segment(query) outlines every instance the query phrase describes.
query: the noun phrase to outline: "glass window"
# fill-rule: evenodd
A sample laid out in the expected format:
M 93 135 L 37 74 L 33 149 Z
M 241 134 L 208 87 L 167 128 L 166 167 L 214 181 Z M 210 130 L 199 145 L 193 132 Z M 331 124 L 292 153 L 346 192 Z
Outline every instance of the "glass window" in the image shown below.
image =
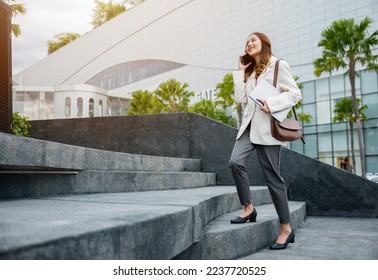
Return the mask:
M 25 101 L 25 92 L 23 91 L 17 91 L 15 95 L 14 101 L 23 102 Z
M 373 93 L 375 94 L 370 94 L 362 95 L 362 103 L 368 105 L 368 107 L 365 111 L 365 115 L 369 118 L 373 118 L 378 117 L 378 93 Z
M 304 146 L 305 155 L 306 155 L 313 158 L 318 158 L 317 138 L 316 134 L 311 134 L 309 135 L 305 135 L 304 139 L 306 143 Z
M 331 157 L 319 157 L 319 160 L 327 164 L 332 165 L 333 165 L 333 158 Z
M 70 97 L 66 97 L 65 100 L 65 117 L 70 117 L 71 115 L 71 99 Z
M 318 133 L 318 141 L 319 157 L 323 157 L 323 158 L 327 157 L 331 157 L 332 159 L 332 136 L 330 132 L 326 132 L 328 133 Z
M 364 94 L 368 93 L 377 92 L 378 90 L 378 84 L 377 73 L 372 71 L 362 71 L 361 73 L 362 89 L 362 93 Z
M 312 82 L 308 82 L 301 84 L 303 85 L 303 89 L 301 90 L 302 96 L 302 100 L 303 104 L 311 103 L 315 102 L 315 85 L 313 81 Z
M 345 122 L 343 123 L 333 123 L 332 126 L 332 130 L 335 131 L 342 131 L 347 130 L 348 126 L 347 128 L 347 123 Z
M 351 155 L 350 148 L 349 150 L 348 144 L 348 140 L 347 131 L 337 131 L 339 132 L 334 132 L 332 133 L 333 141 L 333 155 L 337 157 L 345 157 Z
M 344 98 L 340 98 L 336 99 L 332 99 L 330 104 L 331 108 L 331 122 L 333 122 L 333 118 L 336 117 L 337 114 L 334 111 L 336 107 L 336 104 L 342 100 Z
M 378 156 L 367 156 L 366 159 L 366 172 L 371 173 L 378 173 Z
M 82 117 L 83 115 L 83 100 L 80 96 L 77 100 L 77 117 Z
M 111 116 L 113 115 L 113 111 L 111 101 L 109 97 L 107 99 L 107 106 L 106 104 L 107 108 L 107 116 Z
M 306 126 L 315 125 L 316 123 L 317 118 L 316 117 L 316 108 L 314 103 L 312 104 L 302 105 L 302 109 L 304 114 L 308 114 L 312 116 L 310 123 L 305 123 L 302 125 Z
M 55 93 L 53 92 L 45 92 L 45 101 L 47 108 L 47 119 L 52 119 L 54 118 L 55 110 Z
M 29 115 L 30 120 L 38 120 L 39 118 L 40 96 L 39 98 L 40 93 L 38 92 L 25 92 L 25 103 L 24 112 L 28 117 Z
M 317 101 L 316 106 L 317 124 L 323 124 L 330 123 L 332 122 L 330 112 L 330 101 L 321 101 L 323 102 L 318 102 Z
M 99 116 L 103 116 L 103 102 L 101 99 L 99 102 L 99 107 L 98 112 L 99 110 Z
M 317 131 L 317 126 L 304 126 L 303 131 L 305 134 L 316 133 Z
M 301 140 L 296 141 L 290 142 L 290 149 L 299 153 L 304 154 L 304 150 L 303 147 L 304 149 L 303 145 L 304 146 Z
M 367 128 L 369 129 L 364 129 L 365 150 L 365 154 L 368 155 L 378 155 L 378 140 L 377 142 L 378 136 L 378 128 Z
M 134 61 L 131 61 L 113 66 L 105 70 L 93 77 L 88 81 L 86 83 L 109 90 L 121 87 L 144 79 L 163 73 L 185 66 L 185 64 L 178 63 L 170 61 L 160 60 L 138 60 Z
M 322 132 L 330 132 L 331 130 L 331 126 L 330 124 L 326 124 L 324 125 L 319 125 L 317 128 L 319 133 Z
M 376 128 L 378 126 L 377 121 L 376 119 L 370 119 L 368 120 L 363 122 L 364 129 L 365 128 Z
M 91 98 L 89 100 L 89 117 L 94 117 L 94 100 L 95 99 Z
M 339 98 L 343 98 L 345 96 L 344 91 L 344 77 L 341 75 L 337 75 L 339 76 L 334 76 L 330 78 L 331 97 L 333 99 Z
M 328 78 L 323 78 L 325 79 L 320 79 L 315 81 L 316 83 L 316 100 L 319 101 L 325 100 L 329 100 L 329 87 Z

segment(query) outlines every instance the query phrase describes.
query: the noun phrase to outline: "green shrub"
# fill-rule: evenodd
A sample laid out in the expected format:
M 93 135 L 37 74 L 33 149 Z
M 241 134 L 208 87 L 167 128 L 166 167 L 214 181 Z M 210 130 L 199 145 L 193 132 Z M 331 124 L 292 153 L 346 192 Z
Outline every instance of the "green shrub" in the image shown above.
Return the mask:
M 31 125 L 28 121 L 28 117 L 24 116 L 26 117 L 21 116 L 18 112 L 14 112 L 13 114 L 12 129 L 13 134 L 21 136 L 29 136 L 29 131 L 31 127 Z

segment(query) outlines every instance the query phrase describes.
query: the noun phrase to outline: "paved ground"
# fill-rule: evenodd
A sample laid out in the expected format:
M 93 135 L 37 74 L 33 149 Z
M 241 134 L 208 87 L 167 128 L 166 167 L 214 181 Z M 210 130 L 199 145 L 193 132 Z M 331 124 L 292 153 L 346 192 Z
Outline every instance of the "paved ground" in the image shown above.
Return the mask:
M 259 260 L 378 260 L 378 219 L 370 218 L 353 218 L 331 217 L 307 217 L 305 223 L 295 231 L 296 237 L 294 244 L 289 244 L 286 250 L 276 251 L 272 251 L 267 248 L 255 254 L 248 256 L 242 259 Z

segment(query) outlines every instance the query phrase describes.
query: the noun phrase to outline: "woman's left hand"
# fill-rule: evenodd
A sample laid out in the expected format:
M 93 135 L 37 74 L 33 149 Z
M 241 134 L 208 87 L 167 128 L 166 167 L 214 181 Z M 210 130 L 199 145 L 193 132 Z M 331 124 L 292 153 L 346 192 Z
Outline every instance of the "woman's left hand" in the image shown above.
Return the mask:
M 264 105 L 260 107 L 260 110 L 264 111 L 262 112 L 269 114 L 267 113 L 271 113 L 271 112 L 268 106 L 266 101 L 261 99 L 256 99 Z

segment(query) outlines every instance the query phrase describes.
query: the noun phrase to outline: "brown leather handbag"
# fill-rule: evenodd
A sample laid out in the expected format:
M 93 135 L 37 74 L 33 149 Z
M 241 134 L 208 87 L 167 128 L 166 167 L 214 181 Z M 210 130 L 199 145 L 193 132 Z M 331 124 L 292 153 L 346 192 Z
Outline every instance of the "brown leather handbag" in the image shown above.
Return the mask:
M 298 120 L 294 105 L 292 108 L 295 118 L 295 120 L 291 119 L 284 119 L 281 123 L 272 117 L 271 120 L 271 133 L 274 138 L 280 141 L 294 141 L 300 139 L 305 144 L 304 139 L 302 135 L 302 125 Z M 274 73 L 273 86 L 276 87 L 277 83 L 279 64 L 280 60 L 278 59 L 275 65 Z

